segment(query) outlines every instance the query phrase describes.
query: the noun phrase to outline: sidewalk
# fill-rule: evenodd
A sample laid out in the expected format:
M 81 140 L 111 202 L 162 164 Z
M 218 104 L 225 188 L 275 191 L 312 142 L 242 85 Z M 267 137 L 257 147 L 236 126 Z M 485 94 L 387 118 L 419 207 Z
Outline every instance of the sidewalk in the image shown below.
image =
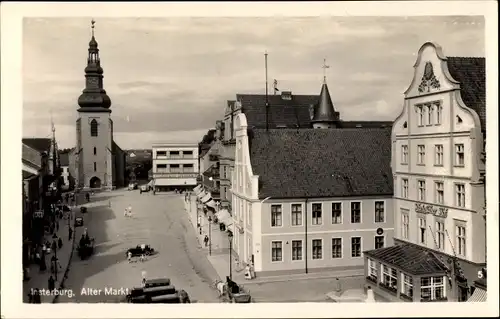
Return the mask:
M 59 220 L 59 231 L 56 232 L 57 236 L 63 240 L 63 247 L 57 249 L 57 257 L 61 267 L 58 269 L 57 278 L 55 285 L 56 289 L 59 289 L 64 280 L 65 273 L 67 276 L 67 270 L 71 261 L 71 256 L 74 249 L 74 240 L 76 233 L 74 226 L 74 220 L 79 206 L 73 206 L 69 215 L 69 226 L 68 223 L 68 219 L 63 217 L 63 218 Z M 48 280 L 51 274 L 50 270 L 51 266 L 51 259 L 54 253 L 52 252 L 46 256 L 47 269 L 43 272 L 40 272 L 38 264 L 29 264 L 29 280 L 23 282 L 23 303 L 29 303 L 28 293 L 33 288 L 44 289 L 48 289 Z M 42 295 L 41 298 L 42 303 L 52 303 L 56 299 L 54 294 L 46 296 Z M 71 239 L 68 238 L 69 234 L 69 227 L 73 228 L 73 234 Z M 52 242 L 52 235 L 47 234 L 45 238 Z M 84 203 L 79 197 L 75 203 Z M 54 274 L 53 277 L 55 279 Z

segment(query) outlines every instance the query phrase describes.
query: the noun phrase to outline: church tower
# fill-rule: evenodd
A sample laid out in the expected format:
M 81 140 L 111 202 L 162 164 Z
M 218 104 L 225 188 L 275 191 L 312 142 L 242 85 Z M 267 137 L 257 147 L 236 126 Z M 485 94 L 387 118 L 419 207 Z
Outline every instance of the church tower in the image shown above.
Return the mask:
M 95 21 L 92 19 L 92 36 L 89 44 L 87 66 L 85 69 L 85 88 L 78 99 L 78 118 L 76 122 L 76 127 L 77 147 L 75 151 L 76 177 L 78 187 L 90 187 L 94 188 L 107 187 L 112 187 L 113 176 L 113 158 L 112 154 L 113 144 L 113 123 L 111 117 L 111 100 L 107 94 L 103 87 L 103 70 L 100 63 L 98 44 L 94 36 L 94 27 Z

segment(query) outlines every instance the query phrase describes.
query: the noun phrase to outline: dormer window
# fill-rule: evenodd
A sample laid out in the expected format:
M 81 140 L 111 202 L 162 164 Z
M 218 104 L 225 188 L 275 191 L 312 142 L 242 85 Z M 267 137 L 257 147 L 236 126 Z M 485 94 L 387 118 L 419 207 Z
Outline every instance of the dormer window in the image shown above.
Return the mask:
M 290 91 L 282 91 L 281 96 L 282 100 L 292 100 L 292 92 Z
M 405 121 L 403 124 L 403 128 L 405 128 L 405 130 L 408 126 L 407 122 Z

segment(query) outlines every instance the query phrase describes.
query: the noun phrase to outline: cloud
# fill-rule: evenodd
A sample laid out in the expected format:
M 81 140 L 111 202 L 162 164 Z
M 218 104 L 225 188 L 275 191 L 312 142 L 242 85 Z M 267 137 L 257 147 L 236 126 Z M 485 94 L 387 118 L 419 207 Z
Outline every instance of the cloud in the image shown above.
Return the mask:
M 215 121 L 221 117 L 228 99 L 233 99 L 237 93 L 265 93 L 264 50 L 268 52 L 268 83 L 277 78 L 280 90 L 290 90 L 296 94 L 318 94 L 323 76 L 323 59 L 327 59 L 328 68 L 327 79 L 335 106 L 344 119 L 367 120 L 366 113 L 383 120 L 391 120 L 399 113 L 403 92 L 410 83 L 417 51 L 423 43 L 431 40 L 440 44 L 448 56 L 484 56 L 484 19 L 480 17 L 335 17 L 211 18 L 98 18 L 95 34 L 99 44 L 101 63 L 104 70 L 104 86 L 112 101 L 112 113 L 117 140 L 124 149 L 133 144 L 139 147 L 149 147 L 154 136 L 193 136 L 215 125 Z M 75 144 L 74 124 L 78 110 L 77 100 L 85 85 L 84 70 L 86 64 L 90 31 L 88 18 L 24 18 L 23 30 L 23 129 L 25 135 L 50 134 L 51 116 L 56 125 L 59 142 L 66 148 Z

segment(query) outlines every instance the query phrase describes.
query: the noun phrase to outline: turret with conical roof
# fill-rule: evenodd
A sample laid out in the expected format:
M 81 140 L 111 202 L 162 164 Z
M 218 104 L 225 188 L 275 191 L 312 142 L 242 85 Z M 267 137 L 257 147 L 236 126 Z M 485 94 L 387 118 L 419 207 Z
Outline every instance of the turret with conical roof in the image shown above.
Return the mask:
M 326 81 L 322 86 L 318 104 L 316 106 L 313 117 L 311 121 L 313 128 L 335 128 L 340 120 L 339 116 L 339 112 L 335 111 Z
M 340 120 L 339 112 L 336 112 L 333 105 L 329 91 L 326 81 L 326 69 L 330 67 L 326 65 L 326 60 L 325 58 L 323 68 L 324 72 L 323 77 L 323 83 L 318 103 L 315 108 L 313 116 L 311 122 L 314 128 L 336 128 L 337 124 Z
M 111 100 L 103 88 L 103 70 L 100 63 L 98 44 L 94 35 L 94 27 L 95 21 L 92 19 L 92 37 L 89 43 L 87 66 L 85 69 L 86 86 L 78 100 L 79 107 L 78 112 L 106 112 L 110 113 Z

